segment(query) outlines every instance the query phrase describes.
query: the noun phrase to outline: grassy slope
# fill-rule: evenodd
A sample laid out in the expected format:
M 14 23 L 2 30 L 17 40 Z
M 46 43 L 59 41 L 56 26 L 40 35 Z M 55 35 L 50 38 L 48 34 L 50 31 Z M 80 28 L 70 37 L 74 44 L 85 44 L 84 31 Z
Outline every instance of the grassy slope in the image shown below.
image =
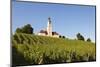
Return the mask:
M 12 44 L 13 42 L 13 50 L 14 50 L 12 54 L 13 54 L 14 58 L 13 56 L 13 62 L 15 63 L 12 63 L 16 65 L 31 64 L 41 64 L 56 63 L 69 62 L 73 62 L 88 61 L 94 61 L 95 59 L 95 47 L 94 43 L 87 42 L 76 40 L 63 39 L 59 38 L 55 38 L 42 36 L 38 36 L 30 34 L 25 34 L 19 33 L 21 34 L 15 34 L 12 39 L 13 39 Z M 23 61 L 18 60 L 18 59 L 22 59 Z

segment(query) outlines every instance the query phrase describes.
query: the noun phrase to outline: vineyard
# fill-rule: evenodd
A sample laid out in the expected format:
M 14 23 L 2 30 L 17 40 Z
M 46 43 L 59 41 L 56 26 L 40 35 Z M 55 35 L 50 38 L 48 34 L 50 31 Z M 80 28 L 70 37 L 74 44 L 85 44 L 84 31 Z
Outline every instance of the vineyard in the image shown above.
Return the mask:
M 12 40 L 12 64 L 16 66 L 17 65 L 30 65 L 45 64 L 63 63 L 79 62 L 95 61 L 96 59 L 96 54 L 95 51 L 96 53 L 95 49 L 96 51 L 95 47 L 96 48 L 94 43 L 90 42 L 88 42 L 77 40 L 66 39 L 60 38 L 55 38 L 43 36 L 39 36 L 31 34 L 17 33 L 13 35 Z

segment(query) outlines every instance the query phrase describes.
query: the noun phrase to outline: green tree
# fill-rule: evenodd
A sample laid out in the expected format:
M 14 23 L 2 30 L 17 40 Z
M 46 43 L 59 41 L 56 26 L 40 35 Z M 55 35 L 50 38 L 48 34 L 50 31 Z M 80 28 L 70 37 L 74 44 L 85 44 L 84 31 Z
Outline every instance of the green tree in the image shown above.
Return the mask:
M 84 37 L 79 33 L 76 35 L 78 40 L 80 40 L 84 41 Z
M 62 36 L 62 38 L 65 38 L 65 36 Z
M 59 38 L 65 38 L 65 36 L 61 36 L 60 34 Z
M 30 24 L 29 24 L 25 25 L 25 26 L 21 28 L 17 28 L 16 31 L 18 33 L 22 33 L 33 34 L 33 29 Z
M 86 40 L 89 42 L 91 42 L 91 39 L 89 38 Z
M 23 34 L 24 33 L 31 34 L 33 33 L 33 29 L 30 24 L 25 25 L 22 29 Z
M 22 29 L 18 28 L 16 30 L 17 33 L 22 33 Z
M 63 37 L 61 36 L 60 34 L 59 38 Z

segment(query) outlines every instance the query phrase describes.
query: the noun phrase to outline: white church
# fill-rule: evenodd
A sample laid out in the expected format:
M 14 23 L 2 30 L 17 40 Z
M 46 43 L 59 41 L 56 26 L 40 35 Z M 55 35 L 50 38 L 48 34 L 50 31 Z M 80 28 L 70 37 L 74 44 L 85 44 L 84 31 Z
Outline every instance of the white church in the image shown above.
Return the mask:
M 37 34 L 41 36 L 46 36 L 59 38 L 60 35 L 56 32 L 53 32 L 52 30 L 53 28 L 52 27 L 51 18 L 49 16 L 47 26 L 46 30 L 39 30 L 41 31 Z

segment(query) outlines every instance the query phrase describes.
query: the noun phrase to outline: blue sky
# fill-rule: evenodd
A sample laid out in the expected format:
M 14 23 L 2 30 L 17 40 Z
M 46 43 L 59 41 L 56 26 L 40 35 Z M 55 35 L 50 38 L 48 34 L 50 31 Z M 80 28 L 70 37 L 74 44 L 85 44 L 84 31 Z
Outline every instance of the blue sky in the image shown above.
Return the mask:
M 63 35 L 69 38 L 75 38 L 77 33 L 80 32 L 87 40 L 87 38 L 91 38 L 93 42 L 94 40 L 95 42 L 95 6 L 87 6 L 75 5 L 71 5 L 65 4 L 67 5 L 61 4 L 52 4 L 40 3 L 24 2 L 13 2 L 12 5 L 12 31 L 15 32 L 16 28 L 24 26 L 26 24 L 31 24 L 34 29 L 34 32 L 38 32 L 42 29 L 46 28 L 47 25 L 48 17 L 51 17 L 52 22 L 53 26 L 53 31 L 55 31 L 62 35 Z

